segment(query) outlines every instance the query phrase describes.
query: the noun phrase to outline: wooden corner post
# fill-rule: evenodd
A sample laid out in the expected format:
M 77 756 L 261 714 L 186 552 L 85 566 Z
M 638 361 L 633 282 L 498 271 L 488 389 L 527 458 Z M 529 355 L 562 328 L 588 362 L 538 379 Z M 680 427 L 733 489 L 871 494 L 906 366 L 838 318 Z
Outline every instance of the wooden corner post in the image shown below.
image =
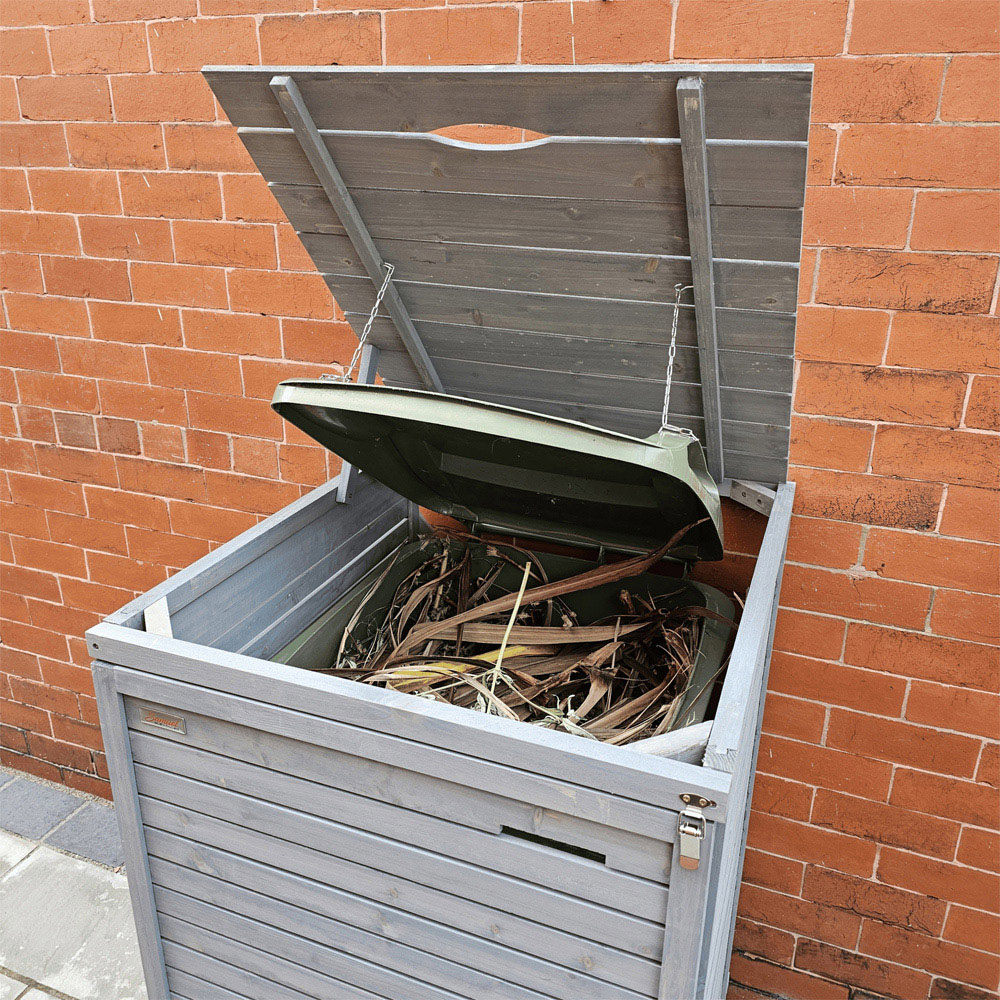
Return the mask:
M 684 77 L 677 84 L 677 99 L 695 306 L 695 312 L 705 433 L 705 443 L 708 468 L 714 479 L 721 483 L 725 476 L 722 437 L 722 422 L 711 225 L 704 92 L 702 79 L 696 77 Z

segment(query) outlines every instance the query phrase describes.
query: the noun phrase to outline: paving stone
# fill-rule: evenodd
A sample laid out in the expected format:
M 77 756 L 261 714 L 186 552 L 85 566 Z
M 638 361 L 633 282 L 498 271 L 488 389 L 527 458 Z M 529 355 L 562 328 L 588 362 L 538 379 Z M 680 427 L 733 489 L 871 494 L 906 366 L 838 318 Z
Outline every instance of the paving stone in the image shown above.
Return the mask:
M 113 808 L 109 805 L 89 801 L 83 808 L 73 815 L 45 839 L 45 843 L 112 867 L 123 865 L 124 860 L 118 827 Z
M 0 875 L 2 875 L 28 855 L 37 845 L 16 835 L 0 830 Z M 0 991 L 0 1000 L 5 1000 L 4 995 Z
M 138 949 L 125 876 L 41 845 L 0 879 L 0 965 L 41 984 L 46 989 L 57 990 L 79 1000 L 146 1000 Z
M 2 974 L 0 974 L 0 1000 L 21 1000 L 23 993 L 30 988 L 22 982 Z M 30 998 L 30 992 L 26 995 Z M 37 997 L 30 999 L 37 1000 Z M 38 996 L 44 996 L 42 993 Z
M 84 800 L 60 789 L 32 781 L 27 778 L 18 778 L 0 789 L 0 827 L 9 831 L 31 839 L 40 839 L 81 805 Z
M 0 770 L 0 788 L 2 788 L 9 783 L 15 780 L 18 776 L 16 773 Z

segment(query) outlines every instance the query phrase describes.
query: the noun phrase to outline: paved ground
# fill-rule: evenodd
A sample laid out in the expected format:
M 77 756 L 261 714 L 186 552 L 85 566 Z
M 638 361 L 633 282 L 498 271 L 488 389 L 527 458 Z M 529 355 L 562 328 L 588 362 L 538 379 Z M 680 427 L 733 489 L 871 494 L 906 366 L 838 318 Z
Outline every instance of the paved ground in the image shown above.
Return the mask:
M 114 811 L 108 803 L 0 767 L 0 1000 L 146 1000 Z

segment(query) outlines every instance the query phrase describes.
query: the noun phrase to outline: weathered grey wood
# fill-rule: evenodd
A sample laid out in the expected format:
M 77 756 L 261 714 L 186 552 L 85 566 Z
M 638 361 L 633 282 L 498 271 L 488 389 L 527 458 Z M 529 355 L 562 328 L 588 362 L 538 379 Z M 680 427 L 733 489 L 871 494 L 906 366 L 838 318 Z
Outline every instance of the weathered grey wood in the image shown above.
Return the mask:
M 701 764 L 713 722 L 710 720 L 660 735 L 632 742 L 629 746 L 633 749 L 694 764 Z
M 715 284 L 713 270 L 714 242 L 709 186 L 705 116 L 704 88 L 700 78 L 688 77 L 678 83 L 677 94 L 693 283 L 700 364 L 700 377 L 705 433 L 704 441 L 708 468 L 717 482 L 725 477 L 722 432 L 723 402 L 720 395 L 719 350 L 716 322 Z
M 285 127 L 267 84 L 276 71 L 294 76 L 319 128 L 422 132 L 470 122 L 508 125 L 547 134 L 674 137 L 679 134 L 674 96 L 678 79 L 697 73 L 704 80 L 709 108 L 708 126 L 710 138 L 806 141 L 812 66 L 674 64 L 656 66 L 448 67 L 206 67 L 204 73 L 232 124 L 239 126 Z
M 700 864 L 697 870 L 684 870 L 679 863 L 680 838 L 675 839 L 672 863 L 677 873 L 676 884 L 671 890 L 665 929 L 663 959 L 658 996 L 658 1000 L 672 1000 L 699 995 L 698 982 L 702 956 L 701 942 L 705 926 L 708 897 L 713 888 L 709 875 L 711 870 L 715 835 L 715 824 L 707 821 L 704 838 L 700 846 Z
M 562 967 L 643 992 L 656 992 L 662 936 L 656 926 L 627 920 L 632 938 L 622 940 L 622 949 L 592 939 L 604 929 L 591 913 L 588 937 L 569 933 L 560 926 L 538 923 L 530 913 L 528 919 L 493 907 L 490 899 L 466 900 L 439 887 L 430 887 L 374 869 L 331 857 L 307 846 L 280 841 L 248 829 L 240 832 L 240 855 L 233 852 L 232 826 L 222 821 L 151 800 L 148 804 L 151 826 L 147 832 L 151 855 L 234 883 L 257 887 L 289 902 L 305 905 L 346 906 L 344 895 L 352 898 L 352 912 L 361 913 L 359 898 L 376 907 L 376 920 L 387 935 L 404 933 L 394 914 L 405 914 L 438 923 L 445 913 L 451 928 L 475 938 L 493 942 Z M 179 818 L 188 820 L 183 837 L 157 828 Z
M 128 888 L 137 935 L 144 978 L 150 1000 L 170 1000 L 160 940 L 158 916 L 153 894 L 141 815 L 122 696 L 115 687 L 113 671 L 105 663 L 93 663 L 93 672 L 95 693 L 106 753 L 126 869 Z
M 323 130 L 320 135 L 348 188 L 504 194 L 522 197 L 595 198 L 633 202 L 685 203 L 679 139 L 626 139 L 571 136 L 547 138 L 508 146 L 482 145 L 425 133 L 400 133 Z M 712 205 L 801 206 L 806 167 L 806 143 L 759 143 L 710 140 L 707 154 Z M 315 174 L 293 134 L 287 130 L 240 128 L 239 135 L 263 175 L 271 182 L 289 185 L 315 185 Z
M 524 246 L 575 251 L 630 252 L 645 254 L 689 254 L 685 209 L 678 205 L 553 198 L 523 199 L 515 196 L 438 192 L 387 191 L 356 188 L 349 192 L 373 239 L 420 239 L 433 242 L 482 243 L 497 246 Z M 723 258 L 796 262 L 799 258 L 802 211 L 794 208 L 750 206 L 713 206 L 710 212 L 716 253 Z M 346 231 L 321 187 L 270 184 L 270 188 L 294 228 L 299 232 L 341 234 Z
M 385 259 L 397 266 L 397 276 L 411 281 L 434 282 L 445 280 L 454 285 L 642 301 L 673 302 L 675 283 L 691 284 L 690 258 L 686 255 L 624 254 L 525 247 L 496 247 L 482 244 L 429 242 L 418 239 L 380 239 L 376 244 Z M 797 263 L 724 259 L 715 261 L 716 300 L 719 307 L 794 314 L 799 270 Z M 346 235 L 299 233 L 299 237 L 318 269 L 328 275 L 336 296 L 332 275 L 365 277 L 364 266 Z M 430 353 L 434 353 L 420 324 L 415 324 Z M 390 343 L 390 349 L 402 349 L 397 337 Z
M 376 377 L 379 348 L 367 341 L 362 347 L 356 380 L 358 384 L 374 384 Z M 338 503 L 348 503 L 353 499 L 356 483 L 356 471 L 350 463 L 344 462 L 342 466 L 337 495 Z
M 174 986 L 173 997 L 181 996 L 186 1000 L 302 1000 L 303 994 L 288 989 L 280 984 L 232 967 L 171 942 L 164 942 L 164 949 L 174 961 L 196 969 L 204 975 L 197 976 L 168 964 L 168 975 Z M 220 980 L 229 984 L 239 984 L 240 993 L 219 984 Z M 204 976 L 217 977 L 210 981 Z
M 386 277 L 385 265 L 327 147 L 321 139 L 311 115 L 294 80 L 286 75 L 275 75 L 270 82 L 270 87 L 303 152 L 307 158 L 329 202 L 365 265 L 369 277 L 376 288 L 381 288 Z M 382 301 L 426 387 L 438 391 L 444 391 L 441 382 L 397 293 L 389 280 Z
M 142 721 L 142 707 L 158 710 L 159 706 L 129 698 L 125 704 L 134 746 L 140 748 L 139 762 L 167 769 L 168 750 L 171 743 L 257 765 L 359 796 L 379 800 L 498 836 L 507 827 L 567 843 L 605 855 L 607 867 L 656 881 L 666 882 L 669 874 L 669 852 L 663 841 L 492 794 L 481 789 L 393 767 L 367 757 L 362 758 L 268 733 L 199 715 L 185 713 L 185 733 L 164 731 Z M 359 805 L 350 798 L 345 810 Z M 331 801 L 340 801 L 335 792 Z

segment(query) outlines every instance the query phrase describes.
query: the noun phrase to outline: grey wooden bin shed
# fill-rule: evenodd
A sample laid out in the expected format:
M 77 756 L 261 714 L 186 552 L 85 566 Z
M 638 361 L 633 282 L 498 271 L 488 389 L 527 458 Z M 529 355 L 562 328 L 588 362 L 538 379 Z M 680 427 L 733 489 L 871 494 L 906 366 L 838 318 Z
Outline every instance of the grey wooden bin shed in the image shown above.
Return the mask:
M 149 996 L 199 1000 L 510 998 L 615 999 L 724 997 L 767 672 L 794 489 L 786 480 L 796 293 L 811 75 L 809 66 L 524 68 L 221 68 L 205 70 L 212 87 L 355 328 L 361 330 L 389 262 L 397 268 L 362 359 L 359 381 L 435 390 L 545 413 L 642 438 L 658 429 L 676 282 L 693 285 L 693 305 L 681 306 L 671 419 L 699 435 L 721 491 L 769 519 L 713 718 L 655 756 L 318 674 L 272 659 L 420 526 L 413 504 L 356 468 L 314 491 L 133 602 L 87 633 Z M 511 125 L 549 137 L 492 149 L 442 138 L 432 131 L 467 122 Z M 527 826 L 547 840 L 529 844 L 502 831 Z

